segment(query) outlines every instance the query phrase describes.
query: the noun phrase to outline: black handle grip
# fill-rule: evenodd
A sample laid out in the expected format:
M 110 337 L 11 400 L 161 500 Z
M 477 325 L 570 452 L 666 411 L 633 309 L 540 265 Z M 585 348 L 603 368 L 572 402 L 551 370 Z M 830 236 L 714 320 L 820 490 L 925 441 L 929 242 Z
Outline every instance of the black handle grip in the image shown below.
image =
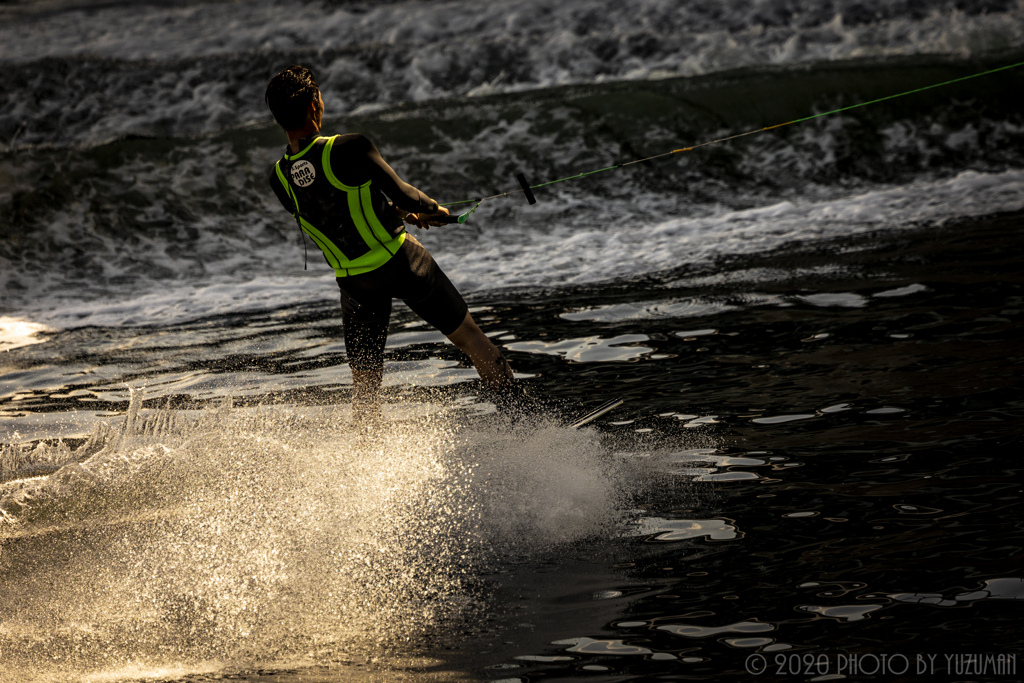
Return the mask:
M 530 186 L 523 173 L 519 173 L 516 177 L 524 192 L 527 200 L 531 206 L 537 202 L 533 194 Z
M 420 213 L 419 217 L 430 217 L 426 220 L 439 223 L 448 224 L 458 223 L 460 216 L 455 214 L 439 215 Z

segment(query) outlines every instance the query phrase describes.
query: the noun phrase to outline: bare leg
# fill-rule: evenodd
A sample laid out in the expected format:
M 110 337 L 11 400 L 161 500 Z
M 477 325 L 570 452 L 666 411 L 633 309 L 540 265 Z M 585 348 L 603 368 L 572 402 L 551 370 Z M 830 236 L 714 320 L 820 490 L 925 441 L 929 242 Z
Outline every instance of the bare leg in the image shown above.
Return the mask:
M 383 354 L 387 333 L 386 318 L 383 323 L 361 323 L 345 315 L 344 320 L 344 334 L 353 381 L 353 390 L 352 403 L 354 415 L 358 423 L 379 419 L 380 415 L 379 395 L 383 377 Z
M 482 380 L 493 390 L 498 391 L 508 386 L 514 381 L 511 369 L 499 350 L 480 329 L 467 311 L 463 321 L 457 329 L 447 337 L 470 358 Z
M 353 400 L 361 404 L 368 403 L 372 403 L 377 400 L 382 382 L 383 375 L 382 371 L 375 369 L 371 370 L 361 369 L 351 368 L 353 383 Z

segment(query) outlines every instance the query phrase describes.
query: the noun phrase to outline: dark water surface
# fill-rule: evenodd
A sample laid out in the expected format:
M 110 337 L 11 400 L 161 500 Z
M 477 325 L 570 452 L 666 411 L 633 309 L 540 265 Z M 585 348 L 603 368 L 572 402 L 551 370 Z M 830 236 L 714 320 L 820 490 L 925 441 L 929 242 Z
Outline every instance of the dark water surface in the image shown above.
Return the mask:
M 702 659 L 691 664 L 595 654 L 533 671 L 562 675 L 585 664 L 600 664 L 625 675 L 690 674 L 712 676 L 740 672 L 747 652 L 864 653 L 1012 652 L 1018 650 L 1021 582 L 1021 328 L 1019 250 L 1021 217 L 1016 215 L 892 241 L 869 237 L 815 252 L 773 256 L 765 263 L 784 268 L 842 267 L 839 277 L 802 277 L 762 290 L 794 301 L 791 308 L 762 307 L 720 314 L 706 321 L 718 334 L 678 340 L 678 322 L 619 323 L 616 332 L 647 333 L 656 352 L 675 355 L 671 361 L 647 361 L 624 367 L 578 370 L 590 388 L 629 382 L 626 416 L 637 421 L 618 429 L 654 428 L 647 438 L 687 444 L 679 422 L 661 412 L 712 413 L 722 424 L 703 428 L 716 447 L 707 458 L 741 458 L 713 487 L 702 502 L 681 500 L 678 488 L 645 490 L 644 515 L 665 519 L 720 519 L 735 529 L 735 538 L 667 542 L 655 536 L 621 553 L 624 586 L 645 585 L 646 592 L 621 599 L 622 609 L 604 628 L 571 635 L 623 642 L 653 652 Z M 862 307 L 820 306 L 840 293 L 864 296 Z M 720 627 L 746 621 L 759 626 L 716 632 L 687 627 Z M 698 291 L 742 298 L 734 287 L 710 287 Z M 669 460 L 700 461 L 705 455 L 682 450 Z M 546 654 L 565 654 L 565 648 L 547 648 Z
M 521 664 L 515 675 L 528 680 L 562 679 L 606 666 L 607 680 L 743 677 L 746 656 L 757 651 L 793 677 L 793 660 L 775 660 L 781 654 L 826 655 L 833 674 L 849 654 L 904 655 L 913 663 L 917 654 L 1019 652 L 1020 645 L 1021 560 L 1022 328 L 1020 252 L 1022 217 L 1018 214 L 890 239 L 876 235 L 742 262 L 743 269 L 778 268 L 793 271 L 794 279 L 757 287 L 759 294 L 783 298 L 793 306 L 743 306 L 749 293 L 728 282 L 603 292 L 600 301 L 643 302 L 648 311 L 675 298 L 717 297 L 739 309 L 703 318 L 619 321 L 599 326 L 565 321 L 555 301 L 528 314 L 554 338 L 645 334 L 653 353 L 629 363 L 563 365 L 514 356 L 543 377 L 575 378 L 545 386 L 551 393 L 608 395 L 620 387 L 630 401 L 617 417 L 632 424 L 603 427 L 610 439 L 649 440 L 655 452 L 681 475 L 687 466 L 717 467 L 709 485 L 664 481 L 635 493 L 649 532 L 635 540 L 603 545 L 620 577 L 596 586 L 588 573 L 558 580 L 568 592 L 539 598 L 552 640 L 583 639 L 584 646 L 550 645 L 533 652 L 565 661 Z M 699 428 L 696 439 L 671 412 L 715 416 L 716 425 Z M 721 538 L 694 530 L 692 521 L 714 519 L 728 530 Z M 523 651 L 521 632 L 514 647 L 497 647 L 496 661 Z M 903 664 L 897 657 L 878 679 L 899 679 Z M 680 338 L 681 327 L 714 329 L 716 333 Z M 565 605 L 573 603 L 584 626 L 573 628 Z M 826 276 L 796 273 L 829 266 Z M 615 604 L 603 610 L 592 602 L 604 598 Z M 990 676 L 964 676 L 961 680 L 996 680 Z
M 806 680 L 850 666 L 852 654 L 895 657 L 869 680 L 913 680 L 917 655 L 940 655 L 933 670 L 946 672 L 945 653 L 1010 655 L 1020 651 L 1020 602 L 1024 597 L 1021 514 L 1022 354 L 1022 213 L 1012 213 L 952 225 L 829 240 L 614 285 L 475 300 L 476 317 L 501 344 L 531 390 L 568 415 L 621 394 L 628 402 L 583 435 L 547 425 L 502 435 L 453 347 L 417 327 L 408 312 L 398 314 L 388 355 L 394 440 L 443 421 L 449 427 L 442 460 L 491 470 L 445 484 L 454 494 L 430 513 L 411 504 L 387 527 L 388 508 L 349 508 L 377 541 L 408 552 L 389 565 L 373 565 L 364 586 L 406 577 L 353 612 L 357 588 L 333 586 L 315 539 L 282 572 L 310 573 L 296 596 L 278 591 L 261 608 L 290 627 L 251 652 L 224 634 L 232 601 L 256 600 L 257 588 L 210 588 L 233 573 L 231 556 L 262 547 L 291 552 L 246 529 L 249 517 L 280 538 L 291 527 L 262 509 L 267 502 L 306 525 L 293 496 L 314 498 L 334 486 L 369 486 L 355 459 L 340 469 L 331 465 L 342 451 L 358 451 L 344 414 L 315 413 L 303 424 L 300 410 L 325 411 L 347 398 L 339 320 L 332 306 L 233 316 L 153 329 L 87 328 L 56 333 L 51 342 L 9 351 L 14 374 L 45 386 L 4 398 L 0 411 L 24 426 L 41 420 L 52 433 L 96 430 L 91 438 L 133 465 L 122 469 L 110 461 L 91 489 L 55 488 L 5 505 L 5 515 L 21 524 L 0 547 L 4 622 L 55 625 L 32 634 L 8 628 L 0 641 L 19 667 L 44 654 L 56 664 L 50 673 L 111 669 L 115 679 L 206 680 L 233 674 L 244 680 L 661 680 L 743 678 L 762 654 L 773 673 Z M 157 557 L 144 547 L 220 534 L 223 511 L 199 516 L 188 486 L 139 487 L 157 441 L 183 456 L 203 457 L 187 435 L 149 425 L 116 439 L 118 417 L 128 407 L 125 384 L 147 392 L 142 415 L 211 415 L 258 405 L 270 415 L 263 438 L 307 445 L 313 474 L 332 481 L 276 484 L 222 462 L 199 485 L 231 501 L 240 513 L 221 551 L 182 546 L 175 552 L 198 563 L 132 569 Z M 57 625 L 67 596 L 111 590 L 107 573 L 137 597 L 164 583 L 162 609 L 147 615 L 131 597 L 118 602 L 129 615 L 104 607 Z M 282 605 L 307 606 L 321 622 L 358 612 L 370 628 L 329 644 L 297 629 Z M 292 478 L 302 469 L 253 444 L 261 431 L 234 432 L 193 425 L 193 435 L 213 434 L 210 454 L 249 444 L 261 471 L 276 457 Z M 447 605 L 426 619 L 405 609 L 423 596 L 424 576 Z M 405 467 L 416 481 L 430 479 L 416 458 L 375 461 L 370 448 L 366 468 Z M 172 458 L 159 467 L 182 476 L 212 464 Z M 325 528 L 322 543 L 350 547 L 366 540 Z M 436 386 L 416 389 L 399 379 L 426 367 Z M 184 567 L 210 578 L 183 590 Z M 29 469 L 33 456 L 9 448 L 6 457 Z M 990 671 L 958 680 L 1019 680 Z M 320 591 L 348 590 L 339 609 Z M 349 436 L 324 443 L 315 436 L 326 428 Z M 790 656 L 814 655 L 815 672 L 794 672 L 807 662 Z M 69 437 L 68 444 L 87 456 L 89 442 Z M 39 474 L 56 469 L 37 451 Z M 82 554 L 103 560 L 104 566 L 76 563 Z M 275 629 L 253 622 L 253 638 Z M 260 674 L 245 661 L 270 661 Z M 346 524 L 328 515 L 315 524 Z M 370 498 L 388 499 L 376 483 Z

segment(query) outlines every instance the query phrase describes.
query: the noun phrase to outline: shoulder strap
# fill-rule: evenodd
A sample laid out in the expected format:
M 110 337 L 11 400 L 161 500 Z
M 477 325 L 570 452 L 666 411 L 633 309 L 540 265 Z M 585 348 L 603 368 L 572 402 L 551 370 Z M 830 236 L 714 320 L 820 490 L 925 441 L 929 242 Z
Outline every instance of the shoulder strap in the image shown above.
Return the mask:
M 292 200 L 295 208 L 294 215 L 304 250 L 304 270 L 308 270 L 308 254 L 304 231 L 302 229 L 297 198 L 289 183 L 285 177 L 281 167 L 281 162 L 288 162 L 289 168 L 291 164 L 286 154 L 275 164 L 279 181 L 281 182 L 289 196 Z

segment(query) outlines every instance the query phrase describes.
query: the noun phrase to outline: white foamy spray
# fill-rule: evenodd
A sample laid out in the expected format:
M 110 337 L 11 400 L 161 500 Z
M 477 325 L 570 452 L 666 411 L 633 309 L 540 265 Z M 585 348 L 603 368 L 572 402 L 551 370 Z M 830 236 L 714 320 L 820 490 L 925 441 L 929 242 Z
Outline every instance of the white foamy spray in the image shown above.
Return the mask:
M 140 392 L 135 392 L 125 419 L 100 425 L 89 439 L 74 449 L 65 446 L 5 447 L 0 455 L 5 483 L 0 485 L 0 531 L 5 541 L 0 559 L 8 579 L 0 590 L 1 641 L 8 665 L 0 680 L 46 680 L 49 675 L 111 671 L 149 671 L 341 662 L 372 656 L 458 624 L 480 609 L 487 594 L 475 578 L 497 559 L 547 552 L 561 544 L 607 531 L 618 513 L 614 468 L 595 435 L 552 425 L 509 434 L 466 427 L 440 413 L 409 423 L 386 423 L 376 438 L 362 437 L 350 430 L 348 409 L 212 408 L 190 418 L 169 410 L 143 410 Z M 46 466 L 53 474 L 25 479 L 10 478 Z

